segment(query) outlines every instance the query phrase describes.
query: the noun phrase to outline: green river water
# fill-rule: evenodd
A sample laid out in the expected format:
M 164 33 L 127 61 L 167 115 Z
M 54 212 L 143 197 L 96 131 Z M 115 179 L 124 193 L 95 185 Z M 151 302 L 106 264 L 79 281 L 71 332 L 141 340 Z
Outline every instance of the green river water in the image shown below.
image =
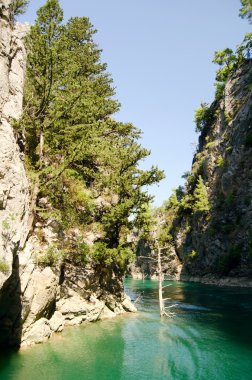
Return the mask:
M 46 343 L 17 353 L 1 353 L 0 362 L 0 380 L 161 380 L 252 380 L 252 289 L 244 288 L 222 288 L 199 284 L 169 282 L 170 286 L 165 289 L 165 297 L 171 297 L 166 302 L 167 306 L 174 305 L 174 318 L 159 317 L 157 297 L 158 282 L 147 280 L 128 280 L 124 283 L 128 293 L 134 299 L 141 295 L 137 305 L 139 312 L 135 314 L 129 314 L 110 320 L 69 328 Z

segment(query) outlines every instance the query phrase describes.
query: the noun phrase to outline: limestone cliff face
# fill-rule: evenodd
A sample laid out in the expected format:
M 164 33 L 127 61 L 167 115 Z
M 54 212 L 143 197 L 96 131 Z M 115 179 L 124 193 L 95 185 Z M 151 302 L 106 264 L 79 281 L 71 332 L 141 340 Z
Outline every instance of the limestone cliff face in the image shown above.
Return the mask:
M 22 112 L 22 107 L 23 91 L 25 72 L 25 50 L 23 44 L 23 38 L 27 31 L 27 26 L 17 24 L 13 27 L 11 27 L 9 6 L 11 2 L 7 0 L 1 2 L 0 7 L 0 98 L 0 232 L 0 259 L 4 268 L 2 272 L 0 270 L 0 286 L 2 286 L 11 273 L 12 264 L 16 254 L 26 234 L 29 209 L 29 199 L 28 182 L 25 171 L 22 157 L 22 153 L 19 146 L 11 124 L 11 120 L 19 118 Z
M 214 117 L 212 123 L 208 123 L 203 130 L 199 139 L 199 148 L 194 157 L 191 174 L 195 176 L 201 175 L 206 187 L 210 208 L 209 212 L 191 211 L 179 211 L 174 221 L 173 232 L 176 252 L 182 263 L 182 278 L 198 277 L 220 277 L 247 278 L 249 284 L 252 271 L 252 60 L 245 62 L 227 82 L 222 100 L 212 104 L 211 108 Z M 193 186 L 189 186 L 187 194 L 193 194 Z
M 0 118 L 0 344 L 11 344 L 20 340 L 21 334 L 20 322 L 21 308 L 20 278 L 19 269 L 19 258 L 18 254 L 27 234 L 27 224 L 29 212 L 29 189 L 23 161 L 22 152 L 17 142 L 17 138 L 11 125 L 12 121 L 19 118 L 22 112 L 22 105 L 26 55 L 23 43 L 23 39 L 27 31 L 27 27 L 19 24 L 12 25 L 10 9 L 11 0 L 3 0 L 0 4 Z

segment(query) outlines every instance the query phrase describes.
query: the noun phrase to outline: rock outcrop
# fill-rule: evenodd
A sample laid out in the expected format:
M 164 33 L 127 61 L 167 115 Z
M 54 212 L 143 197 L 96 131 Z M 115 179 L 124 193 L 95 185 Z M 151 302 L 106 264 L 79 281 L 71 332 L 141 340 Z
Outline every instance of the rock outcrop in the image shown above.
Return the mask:
M 237 285 L 252 285 L 252 162 L 251 158 L 252 146 L 252 60 L 246 60 L 235 72 L 226 83 L 222 98 L 211 105 L 208 111 L 211 115 L 205 123 L 199 139 L 199 146 L 193 160 L 191 172 L 187 174 L 187 183 L 184 192 L 173 209 L 174 215 L 170 229 L 174 243 L 173 247 L 182 266 L 180 279 L 201 281 L 209 283 Z
M 146 278 L 154 280 L 158 280 L 158 276 L 157 257 L 157 251 L 151 249 L 149 245 L 141 239 L 138 243 L 137 253 L 135 262 L 130 265 L 128 269 L 128 274 L 135 279 L 144 279 Z M 169 249 L 163 251 L 162 260 L 162 266 L 163 278 L 166 280 L 172 280 L 176 281 L 180 279 L 180 275 L 182 268 L 181 262 L 177 255 L 174 247 L 169 247 Z
M 13 261 L 20 245 L 27 233 L 27 224 L 29 209 L 29 197 L 28 182 L 25 171 L 23 160 L 23 154 L 11 125 L 12 121 L 19 118 L 22 112 L 22 104 L 25 73 L 25 59 L 26 55 L 23 43 L 23 39 L 27 31 L 27 26 L 19 24 L 12 26 L 9 9 L 11 1 L 6 0 L 1 2 L 0 25 L 0 81 L 1 85 L 0 90 L 0 228 L 0 288 L 11 274 Z
M 65 326 L 70 326 L 79 325 L 85 322 L 91 322 L 112 317 L 127 312 L 135 312 L 136 309 L 128 297 L 124 292 L 122 280 L 111 271 L 107 276 L 102 276 L 102 270 L 91 262 L 84 265 L 75 265 L 69 260 L 49 267 L 44 264 L 37 265 L 40 259 L 39 255 L 46 249 L 44 243 L 51 244 L 52 235 L 55 240 L 55 230 L 51 227 L 47 226 L 44 230 L 44 241 L 42 247 L 35 232 L 32 234 L 20 256 L 19 266 L 21 297 L 21 321 L 22 333 L 20 342 L 22 346 L 28 346 L 35 343 L 40 343 L 50 338 L 53 333 L 62 331 Z
M 12 343 L 20 339 L 21 330 L 19 317 L 21 313 L 21 301 L 18 251 L 27 234 L 27 224 L 29 212 L 29 189 L 23 161 L 23 154 L 11 125 L 12 121 L 19 118 L 22 112 L 23 89 L 25 74 L 25 63 L 26 55 L 23 43 L 23 39 L 27 31 L 27 26 L 19 24 L 13 25 L 10 13 L 10 0 L 2 0 L 0 6 L 0 123 L 0 336 L 1 343 Z
M 206 186 L 210 210 L 206 212 L 197 211 L 190 213 L 181 213 L 174 222 L 174 238 L 176 250 L 183 263 L 182 277 L 195 276 L 201 277 L 212 275 L 217 276 L 250 277 L 252 273 L 252 164 L 251 156 L 252 148 L 252 61 L 248 60 L 235 72 L 226 85 L 223 97 L 220 102 L 216 102 L 211 106 L 214 118 L 213 122 L 205 126 L 199 139 L 199 147 L 193 161 L 192 174 L 196 171 L 203 179 Z M 190 226 L 187 230 L 184 226 Z

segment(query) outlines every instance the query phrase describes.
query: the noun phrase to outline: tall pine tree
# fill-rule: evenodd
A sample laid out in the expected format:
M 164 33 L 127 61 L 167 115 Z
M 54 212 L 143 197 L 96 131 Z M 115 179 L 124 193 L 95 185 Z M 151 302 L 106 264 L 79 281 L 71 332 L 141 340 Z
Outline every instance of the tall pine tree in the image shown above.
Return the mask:
M 119 110 L 120 105 L 114 98 L 115 94 L 111 77 L 106 70 L 106 65 L 101 62 L 100 57 L 101 52 L 92 38 L 96 32 L 87 17 L 76 17 L 63 24 L 63 12 L 57 0 L 48 0 L 37 12 L 38 17 L 27 39 L 28 59 L 24 106 L 24 112 L 20 125 L 26 136 L 26 154 L 28 167 L 38 179 L 37 186 L 37 196 L 46 196 L 50 199 L 52 206 L 59 214 L 62 222 L 66 227 L 78 226 L 80 228 L 88 224 L 99 223 L 101 227 L 104 245 L 112 255 L 117 248 L 120 253 L 122 247 L 127 245 L 127 235 L 138 221 L 143 205 L 152 199 L 142 187 L 158 182 L 163 177 L 163 173 L 153 166 L 149 171 L 139 170 L 139 162 L 149 155 L 149 151 L 141 147 L 138 141 L 142 133 L 131 124 L 118 122 L 113 119 L 113 114 Z

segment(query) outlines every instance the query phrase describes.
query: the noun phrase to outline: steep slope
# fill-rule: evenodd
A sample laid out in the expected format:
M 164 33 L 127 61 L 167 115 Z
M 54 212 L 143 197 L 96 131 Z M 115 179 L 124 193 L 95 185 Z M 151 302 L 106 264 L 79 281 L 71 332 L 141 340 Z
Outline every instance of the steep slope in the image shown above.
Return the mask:
M 163 252 L 163 274 L 166 279 L 201 281 L 213 283 L 235 285 L 252 285 L 252 59 L 243 59 L 227 81 L 222 95 L 209 106 L 203 104 L 200 109 L 199 118 L 201 125 L 201 130 L 198 147 L 193 159 L 191 171 L 185 174 L 186 182 L 185 187 L 178 187 L 164 206 L 154 212 L 154 229 L 148 240 L 143 239 L 139 241 L 136 264 L 129 269 L 133 277 L 140 278 L 144 277 L 157 278 L 157 265 L 155 261 L 157 248 L 155 241 L 159 241 L 159 245 L 166 248 Z
M 0 93 L 0 179 L 0 223 L 1 227 L 0 242 L 0 252 L 4 271 L 0 273 L 0 286 L 2 285 L 11 272 L 11 268 L 15 252 L 24 241 L 29 210 L 28 189 L 28 183 L 23 162 L 22 143 L 15 134 L 11 125 L 11 120 L 19 118 L 22 112 L 22 107 L 23 91 L 25 72 L 25 61 L 26 55 L 22 40 L 27 31 L 27 27 L 18 23 L 12 28 L 11 24 L 9 7 L 11 2 L 6 0 L 1 4 L 0 23 L 0 80 L 1 84 Z
M 17 253 L 26 238 L 29 213 L 29 199 L 28 182 L 25 171 L 23 160 L 23 155 L 21 150 L 22 142 L 17 143 L 17 139 L 11 126 L 11 120 L 20 117 L 22 110 L 22 98 L 24 81 L 25 59 L 26 56 L 22 40 L 28 28 L 17 23 L 13 29 L 10 17 L 10 0 L 3 0 L 0 6 L 0 80 L 1 84 L 0 91 L 0 342 L 7 342 L 18 341 L 20 338 L 20 328 L 21 302 L 19 268 L 19 261 Z
M 187 174 L 186 192 L 182 195 L 171 229 L 177 254 L 183 265 L 181 274 L 182 278 L 188 278 L 188 276 L 207 277 L 219 276 L 250 277 L 252 273 L 252 120 L 252 60 L 246 60 L 235 72 L 227 82 L 222 99 L 213 103 L 209 109 L 211 114 L 210 121 L 206 122 L 199 138 L 199 146 L 194 158 L 191 172 Z

